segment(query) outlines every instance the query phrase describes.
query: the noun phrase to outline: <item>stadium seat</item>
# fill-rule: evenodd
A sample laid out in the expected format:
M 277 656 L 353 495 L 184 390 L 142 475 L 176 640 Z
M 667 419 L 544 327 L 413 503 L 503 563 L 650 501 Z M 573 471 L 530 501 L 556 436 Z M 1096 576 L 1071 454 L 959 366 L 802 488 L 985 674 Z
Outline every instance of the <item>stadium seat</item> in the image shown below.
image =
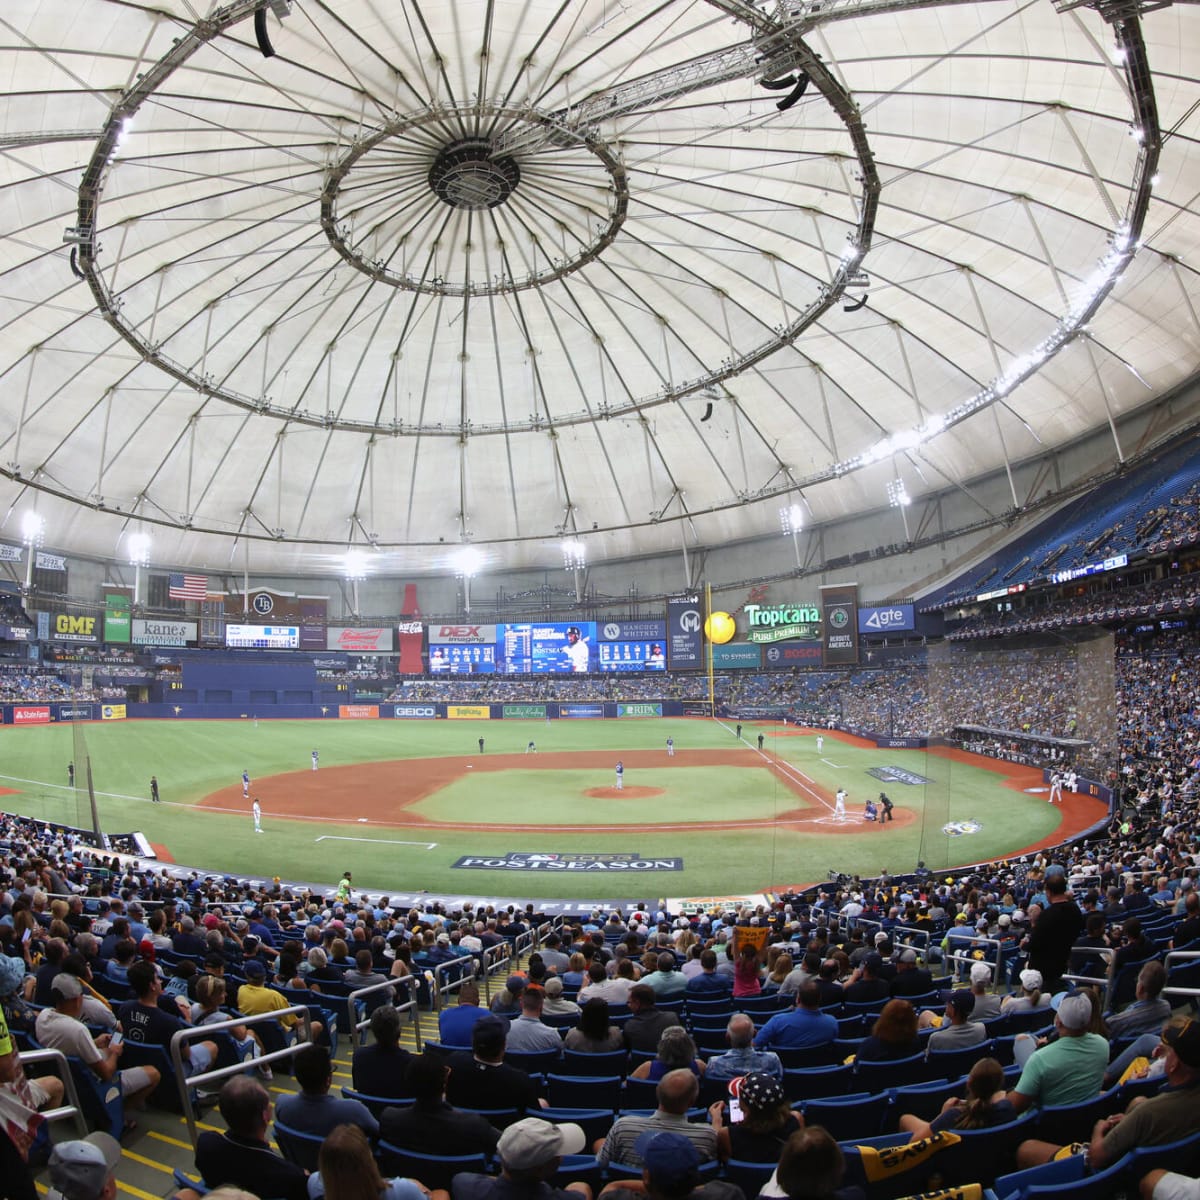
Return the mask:
M 624 1076 L 628 1065 L 628 1053 L 623 1050 L 593 1054 L 564 1049 L 561 1062 L 561 1073 L 565 1075 L 580 1076 Z
M 473 1154 L 460 1156 L 428 1155 L 404 1149 L 381 1140 L 378 1146 L 377 1156 L 381 1173 L 385 1178 L 402 1177 L 415 1179 L 430 1189 L 449 1189 L 453 1176 L 460 1172 L 489 1173 L 489 1162 L 484 1154 Z
M 413 1097 L 396 1098 L 379 1097 L 357 1092 L 350 1088 L 343 1086 L 341 1092 L 343 1098 L 359 1101 L 378 1119 L 386 1107 L 411 1107 L 415 1101 Z
M 320 1149 L 324 1141 L 322 1136 L 307 1133 L 288 1127 L 276 1118 L 273 1125 L 275 1140 L 283 1157 L 310 1172 L 315 1172 L 318 1168 L 318 1158 Z
M 876 1094 L 856 1093 L 851 1095 L 804 1100 L 800 1106 L 806 1125 L 821 1125 L 838 1141 L 867 1138 L 879 1135 L 883 1127 L 885 1115 L 891 1103 L 891 1096 L 886 1093 Z
M 546 1076 L 547 1097 L 550 1108 L 600 1109 L 615 1112 L 621 1104 L 622 1079 L 618 1076 L 603 1077 L 589 1076 L 565 1076 L 551 1073 Z
M 853 1084 L 857 1088 L 853 1064 L 832 1064 L 826 1066 L 792 1070 L 785 1069 L 783 1081 L 786 1096 L 790 1101 L 795 1102 L 813 1098 L 844 1096 Z

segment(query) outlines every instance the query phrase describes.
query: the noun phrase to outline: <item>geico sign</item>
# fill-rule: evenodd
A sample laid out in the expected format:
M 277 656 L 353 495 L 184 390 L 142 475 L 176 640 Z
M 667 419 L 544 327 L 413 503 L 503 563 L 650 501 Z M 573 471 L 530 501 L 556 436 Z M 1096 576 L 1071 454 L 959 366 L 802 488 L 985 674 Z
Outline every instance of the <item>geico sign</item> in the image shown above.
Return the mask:
M 74 616 L 66 614 L 56 614 L 55 619 L 55 633 L 60 636 L 69 637 L 92 637 L 96 621 L 95 617 Z
M 398 632 L 401 634 L 415 634 L 420 635 L 423 631 L 423 627 L 420 621 L 411 621 L 407 622 L 398 622 Z
M 394 707 L 394 718 L 436 718 L 436 707 L 428 705 L 411 705 L 407 706 L 399 705 Z

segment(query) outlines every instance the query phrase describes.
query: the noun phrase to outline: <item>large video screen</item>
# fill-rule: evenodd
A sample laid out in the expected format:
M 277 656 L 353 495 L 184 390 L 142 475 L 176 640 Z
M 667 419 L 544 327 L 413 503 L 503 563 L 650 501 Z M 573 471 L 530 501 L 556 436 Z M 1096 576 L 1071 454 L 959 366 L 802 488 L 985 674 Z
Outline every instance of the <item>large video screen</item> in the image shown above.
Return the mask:
M 603 641 L 599 643 L 598 669 L 602 672 L 631 672 L 666 671 L 666 660 L 664 650 L 664 641 Z
M 496 672 L 496 643 L 479 644 L 431 643 L 429 649 L 429 669 L 431 673 L 446 674 L 491 674 Z
M 497 670 L 506 674 L 579 673 L 598 670 L 596 622 L 581 622 L 505 624 L 498 626 Z
M 297 649 L 299 645 L 299 626 L 268 626 L 227 624 L 225 628 L 226 648 L 269 649 Z

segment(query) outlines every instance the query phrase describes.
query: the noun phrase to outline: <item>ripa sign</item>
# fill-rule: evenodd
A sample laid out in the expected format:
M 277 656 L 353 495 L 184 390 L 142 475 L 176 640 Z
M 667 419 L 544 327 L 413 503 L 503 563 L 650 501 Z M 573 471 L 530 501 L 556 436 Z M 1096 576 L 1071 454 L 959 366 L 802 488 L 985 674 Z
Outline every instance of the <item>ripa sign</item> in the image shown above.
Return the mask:
M 788 605 L 766 606 L 751 604 L 744 607 L 748 624 L 748 640 L 757 644 L 789 640 L 819 641 L 820 637 L 820 609 L 814 605 Z

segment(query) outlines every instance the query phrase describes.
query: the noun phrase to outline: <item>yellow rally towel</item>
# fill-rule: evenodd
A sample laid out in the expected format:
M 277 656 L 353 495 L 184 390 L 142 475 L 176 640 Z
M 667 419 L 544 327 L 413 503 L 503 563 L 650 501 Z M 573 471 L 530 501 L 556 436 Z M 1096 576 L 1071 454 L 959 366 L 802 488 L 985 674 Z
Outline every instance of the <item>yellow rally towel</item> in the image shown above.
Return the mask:
M 1131 1079 L 1139 1077 L 1147 1071 L 1151 1064 L 1151 1060 L 1147 1057 L 1135 1057 L 1130 1063 L 1118 1082 L 1119 1085 L 1123 1085 Z
M 961 1140 L 960 1136 L 950 1131 L 943 1131 L 921 1140 L 879 1149 L 868 1146 L 857 1146 L 865 1176 L 870 1183 L 878 1182 L 924 1161 L 943 1149 L 958 1144 Z
M 983 1200 L 983 1186 L 977 1182 L 915 1195 L 903 1198 L 903 1200 Z

